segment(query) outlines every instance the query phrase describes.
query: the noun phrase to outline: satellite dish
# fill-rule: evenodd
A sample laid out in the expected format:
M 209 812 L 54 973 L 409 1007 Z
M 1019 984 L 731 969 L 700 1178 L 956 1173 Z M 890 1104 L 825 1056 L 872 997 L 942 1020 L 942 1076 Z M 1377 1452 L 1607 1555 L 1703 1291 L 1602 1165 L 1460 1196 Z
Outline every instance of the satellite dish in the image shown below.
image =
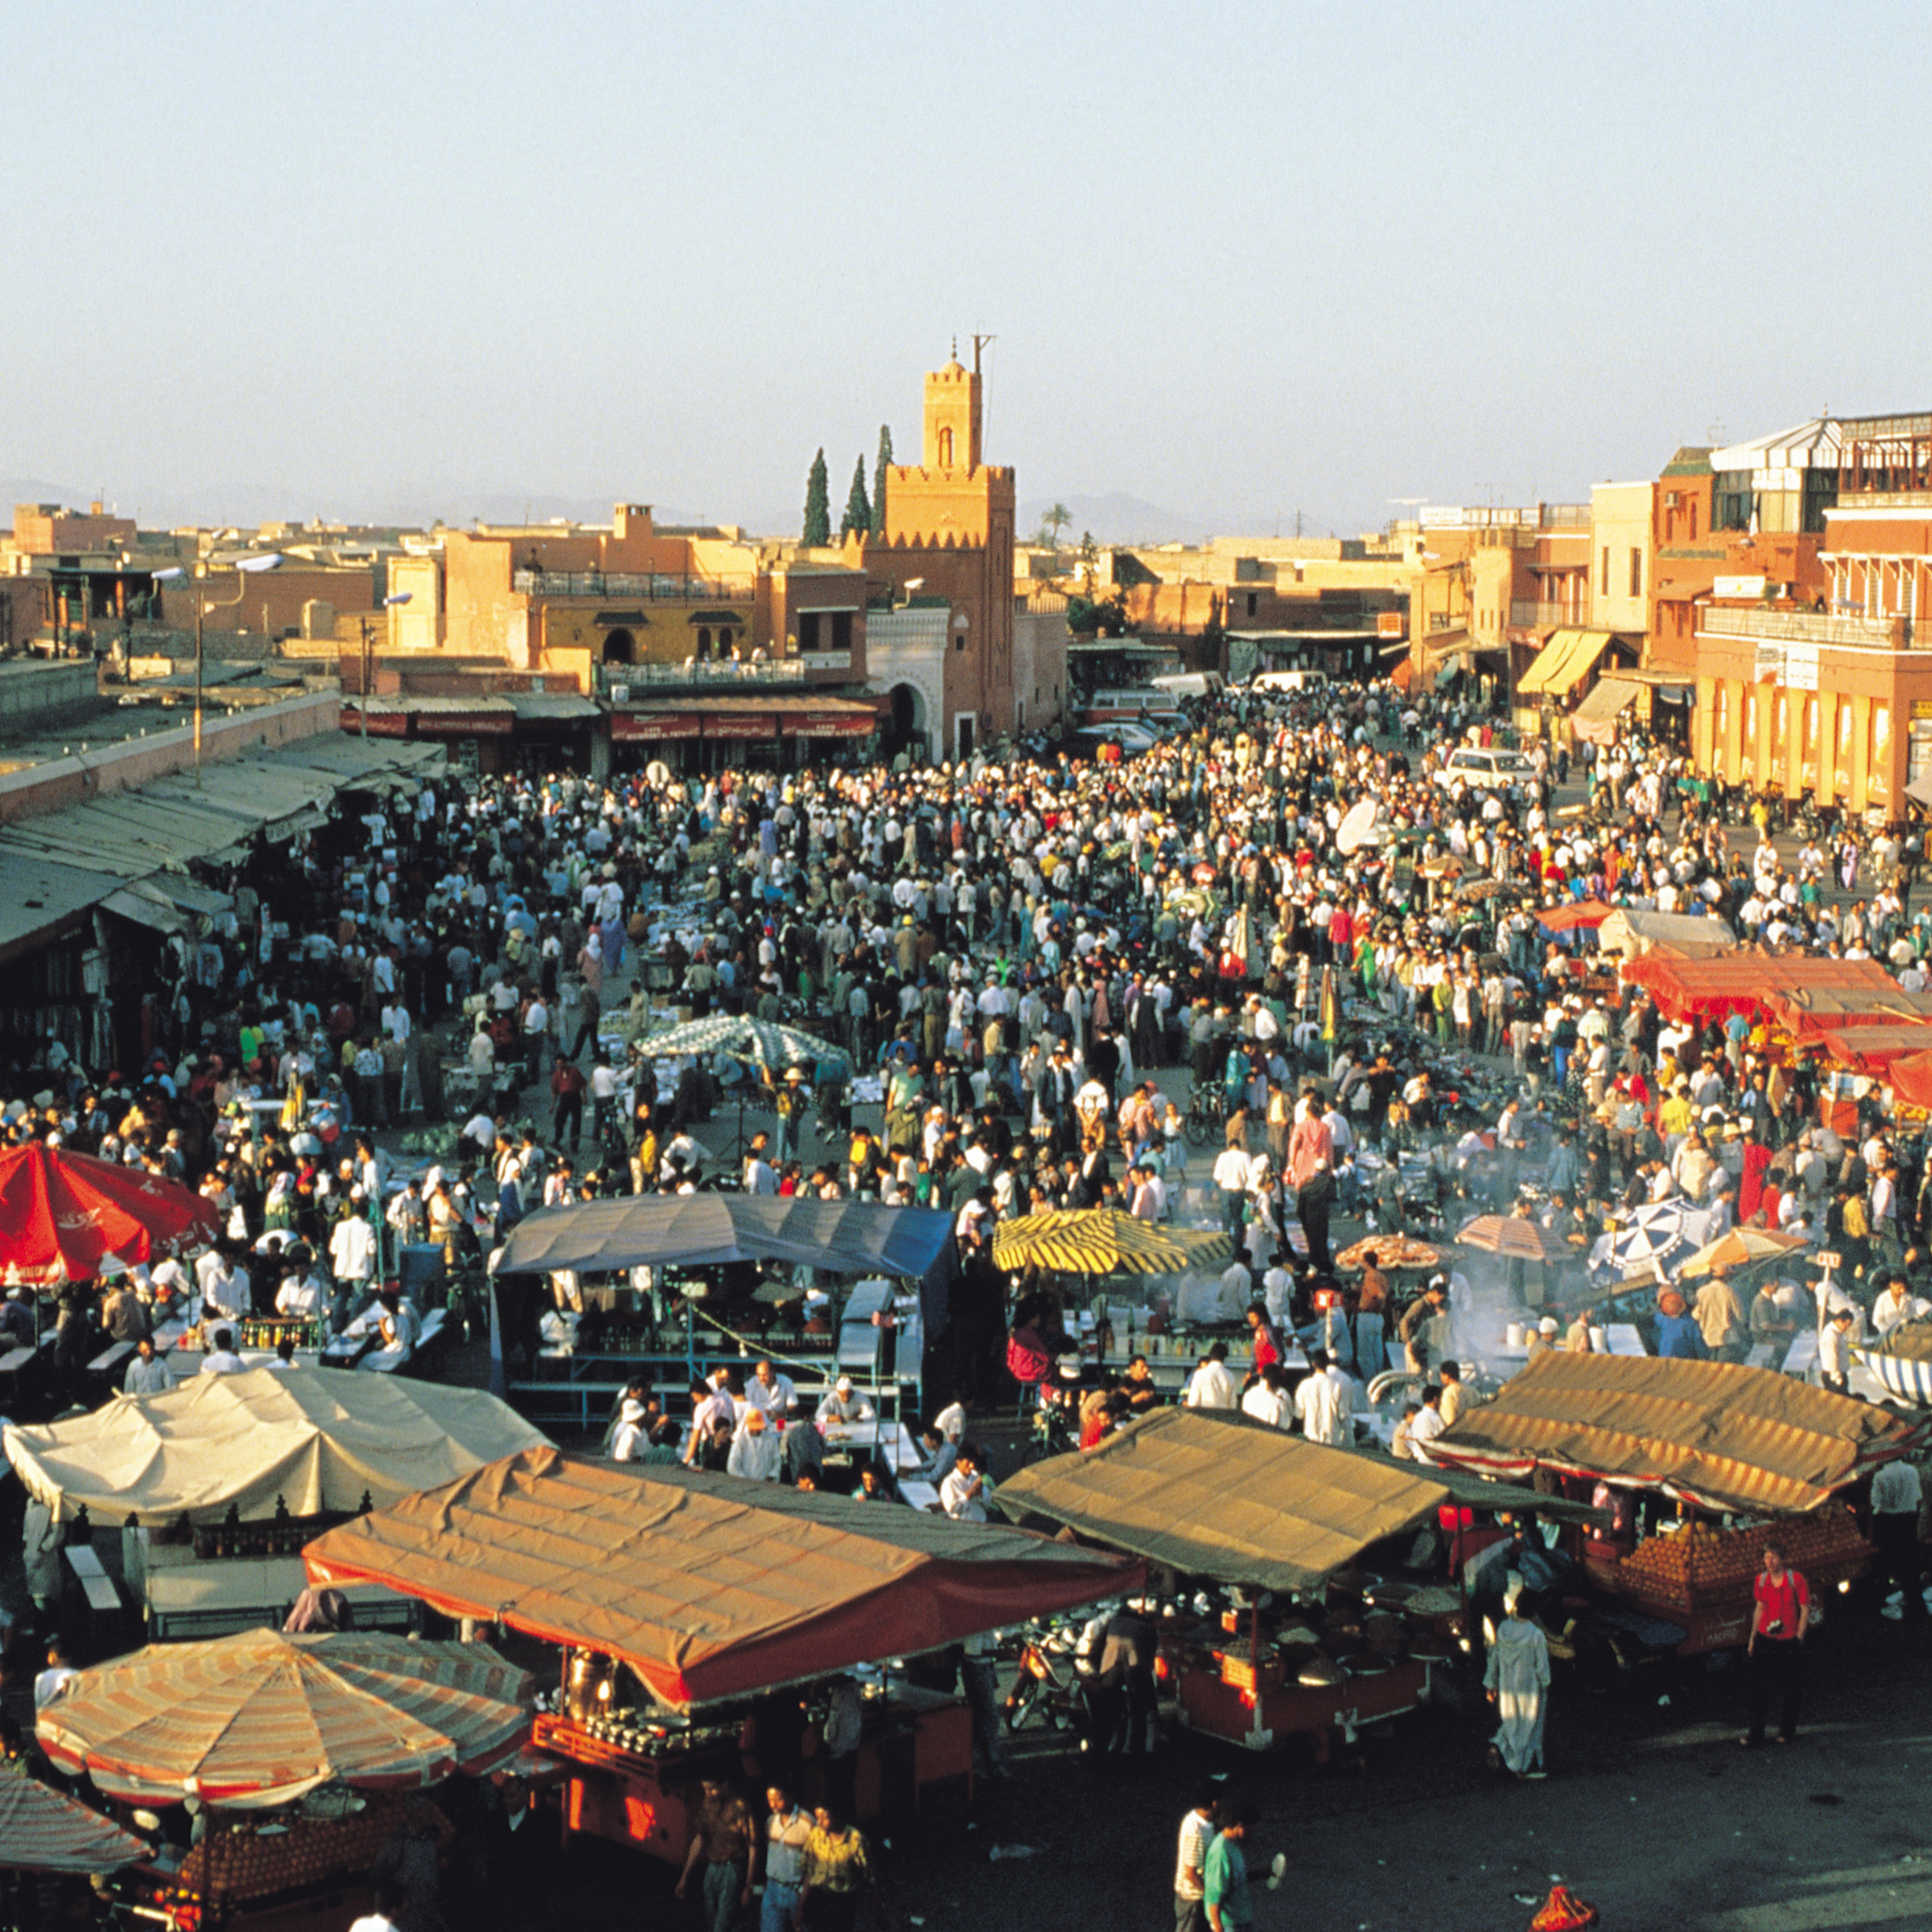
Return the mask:
M 1365 798 L 1350 808 L 1342 820 L 1336 834 L 1336 847 L 1343 856 L 1351 855 L 1363 845 L 1377 842 L 1379 834 L 1377 824 L 1378 802 L 1373 798 Z

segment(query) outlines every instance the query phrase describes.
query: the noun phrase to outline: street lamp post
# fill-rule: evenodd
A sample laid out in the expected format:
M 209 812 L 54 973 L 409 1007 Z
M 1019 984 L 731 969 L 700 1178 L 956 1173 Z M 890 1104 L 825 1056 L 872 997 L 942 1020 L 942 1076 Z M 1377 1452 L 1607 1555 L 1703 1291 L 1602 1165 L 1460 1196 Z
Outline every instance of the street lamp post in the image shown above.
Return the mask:
M 202 783 L 204 671 L 204 619 L 206 611 L 238 608 L 245 595 L 247 575 L 260 574 L 276 568 L 283 559 L 279 553 L 245 558 L 237 560 L 238 587 L 233 598 L 206 603 L 197 583 L 195 597 L 194 703 L 193 708 L 193 757 L 196 785 Z M 180 578 L 187 574 L 177 565 L 153 574 L 153 581 L 158 583 Z M 206 573 L 198 565 L 196 574 L 197 579 Z
M 362 660 L 358 711 L 361 736 L 365 741 L 368 735 L 367 719 L 373 675 L 373 660 L 372 648 L 374 626 L 372 620 L 365 618 L 360 623 L 362 644 Z M 412 593 L 404 591 L 388 594 L 384 599 L 382 608 L 389 610 L 411 602 Z

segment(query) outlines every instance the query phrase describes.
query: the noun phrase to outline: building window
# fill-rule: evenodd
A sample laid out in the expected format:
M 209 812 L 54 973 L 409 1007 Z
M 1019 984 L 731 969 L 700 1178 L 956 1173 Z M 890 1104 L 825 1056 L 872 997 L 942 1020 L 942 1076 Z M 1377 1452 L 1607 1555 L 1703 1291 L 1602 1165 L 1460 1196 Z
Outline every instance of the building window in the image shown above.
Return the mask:
M 954 432 L 949 426 L 939 430 L 937 441 L 938 445 L 939 468 L 952 468 L 954 460 Z
M 701 662 L 709 661 L 711 655 L 712 636 L 708 625 L 698 629 L 695 652 L 696 659 Z
M 831 648 L 835 653 L 849 656 L 852 647 L 853 615 L 849 610 L 831 613 Z
M 1610 551 L 1608 546 L 1603 546 L 1601 553 L 1600 580 L 1600 593 L 1607 598 L 1610 589 Z
M 1642 595 L 1642 554 L 1641 548 L 1632 547 L 1629 553 L 1629 595 L 1633 598 Z
M 1258 601 L 1257 593 L 1249 591 L 1246 595 L 1246 615 L 1252 618 L 1257 614 Z
M 798 649 L 802 654 L 819 651 L 820 612 L 801 612 L 797 619 L 797 634 Z
M 1694 498 L 1688 507 L 1688 525 L 1689 541 L 1693 543 L 1697 541 L 1697 506 Z

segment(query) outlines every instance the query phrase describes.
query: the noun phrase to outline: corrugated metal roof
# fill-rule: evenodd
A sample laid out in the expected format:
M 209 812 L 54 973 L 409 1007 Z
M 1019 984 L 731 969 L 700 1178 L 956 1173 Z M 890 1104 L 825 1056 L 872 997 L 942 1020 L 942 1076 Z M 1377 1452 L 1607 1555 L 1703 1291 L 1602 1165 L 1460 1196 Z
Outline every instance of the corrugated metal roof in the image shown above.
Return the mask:
M 1469 1468 L 1521 1477 L 1538 1465 L 1638 1487 L 1657 1487 L 1705 1507 L 1797 1514 L 1816 1507 L 1871 1466 L 1906 1454 L 1919 1441 L 1919 1426 L 1877 1406 L 1827 1392 L 1769 1371 L 1724 1363 L 1552 1352 L 1539 1357 L 1507 1382 L 1493 1400 L 1466 1411 L 1432 1446 L 1432 1452 Z
M 89 868 L 59 863 L 37 852 L 0 849 L 0 958 L 91 910 L 116 888 L 116 876 Z

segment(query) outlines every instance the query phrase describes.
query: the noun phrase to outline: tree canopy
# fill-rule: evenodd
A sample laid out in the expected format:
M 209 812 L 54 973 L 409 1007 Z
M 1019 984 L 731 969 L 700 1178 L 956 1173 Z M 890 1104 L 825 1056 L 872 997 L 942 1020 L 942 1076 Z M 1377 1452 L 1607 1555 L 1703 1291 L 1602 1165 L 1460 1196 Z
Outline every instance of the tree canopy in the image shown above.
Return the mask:
M 856 461 L 847 503 L 841 525 L 841 540 L 856 531 L 861 534 L 870 533 L 874 527 L 873 509 L 867 492 L 865 475 L 865 461 L 862 453 Z
M 893 461 L 894 451 L 890 425 L 881 425 L 874 465 L 871 509 L 872 513 L 871 528 L 874 535 L 882 535 L 885 527 L 886 501 L 888 472 Z

